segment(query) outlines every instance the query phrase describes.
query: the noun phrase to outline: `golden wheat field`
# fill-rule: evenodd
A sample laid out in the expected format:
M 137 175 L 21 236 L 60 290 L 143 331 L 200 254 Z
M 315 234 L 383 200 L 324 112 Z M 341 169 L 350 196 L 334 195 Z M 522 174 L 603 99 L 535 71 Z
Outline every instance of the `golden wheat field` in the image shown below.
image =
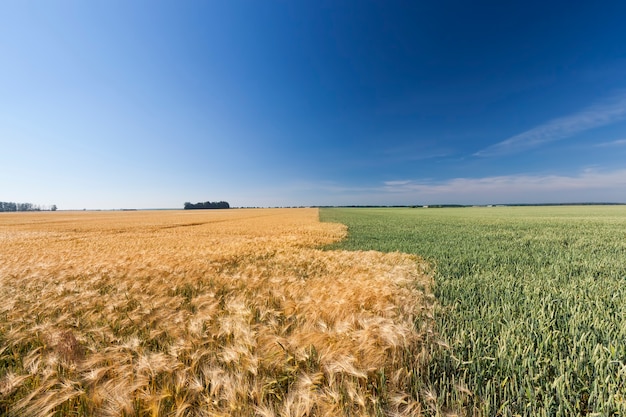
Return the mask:
M 418 415 L 428 399 L 419 391 L 421 372 L 428 360 L 427 342 L 432 327 L 432 297 L 427 266 L 416 257 L 398 253 L 323 251 L 319 247 L 342 239 L 347 231 L 341 224 L 319 223 L 317 209 L 208 210 L 204 211 L 1 213 L 0 222 L 0 414 L 36 416 L 94 415 L 103 416 L 271 416 Z

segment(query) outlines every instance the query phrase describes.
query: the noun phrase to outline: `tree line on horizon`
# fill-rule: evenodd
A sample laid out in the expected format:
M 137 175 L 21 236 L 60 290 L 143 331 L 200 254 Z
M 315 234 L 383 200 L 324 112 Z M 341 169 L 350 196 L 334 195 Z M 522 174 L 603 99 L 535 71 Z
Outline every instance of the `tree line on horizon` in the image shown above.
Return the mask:
M 29 211 L 57 211 L 57 205 L 52 205 L 48 207 L 44 207 L 30 203 L 0 202 L 0 212 L 6 212 Z
M 213 202 L 206 201 L 208 202 L 199 202 L 194 204 L 189 202 L 184 202 L 184 210 L 195 209 L 229 209 L 230 207 L 229 203 L 225 201 Z

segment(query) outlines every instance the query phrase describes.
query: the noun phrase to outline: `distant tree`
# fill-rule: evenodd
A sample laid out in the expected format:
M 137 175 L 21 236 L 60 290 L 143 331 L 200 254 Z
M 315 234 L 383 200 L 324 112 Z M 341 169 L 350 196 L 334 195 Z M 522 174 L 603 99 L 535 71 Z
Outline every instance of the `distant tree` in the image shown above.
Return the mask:
M 0 202 L 0 211 L 5 212 L 12 212 L 17 211 L 17 204 L 13 202 Z
M 55 211 L 57 210 L 57 206 L 53 204 L 50 208 L 51 211 Z
M 0 202 L 0 212 L 5 212 L 28 211 L 41 211 L 42 207 L 38 205 L 35 205 L 31 203 L 26 203 L 4 202 Z M 54 205 L 49 209 L 54 211 L 58 208 Z M 43 209 L 46 210 L 45 206 Z
M 36 206 L 31 203 L 21 203 L 17 204 L 17 211 L 38 211 L 40 210 L 38 206 Z
M 194 204 L 187 202 L 184 203 L 184 209 L 188 210 L 191 209 L 229 209 L 230 207 L 229 203 L 224 201 L 216 202 L 212 202 L 206 201 L 208 202 L 201 202 Z

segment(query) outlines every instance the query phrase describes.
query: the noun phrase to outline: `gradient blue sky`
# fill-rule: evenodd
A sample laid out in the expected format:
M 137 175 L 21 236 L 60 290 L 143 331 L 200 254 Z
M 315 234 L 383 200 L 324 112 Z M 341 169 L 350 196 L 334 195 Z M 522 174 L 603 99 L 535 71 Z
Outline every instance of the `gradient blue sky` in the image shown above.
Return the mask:
M 378 1 L 72 1 L 38 1 L 0 0 L 0 200 L 58 205 L 60 209 L 85 208 L 180 208 L 185 201 L 225 200 L 236 206 L 460 203 L 464 204 L 599 201 L 626 202 L 626 2 Z

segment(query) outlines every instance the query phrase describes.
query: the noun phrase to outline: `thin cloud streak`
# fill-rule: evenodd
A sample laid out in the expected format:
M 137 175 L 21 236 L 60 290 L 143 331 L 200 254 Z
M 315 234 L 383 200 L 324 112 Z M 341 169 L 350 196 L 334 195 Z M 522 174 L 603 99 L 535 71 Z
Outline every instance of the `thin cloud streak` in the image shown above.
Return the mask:
M 594 146 L 597 147 L 613 147 L 626 146 L 626 139 L 619 139 L 621 140 L 616 140 L 608 142 L 600 143 Z
M 381 190 L 388 194 L 388 199 L 398 200 L 398 196 L 422 201 L 426 204 L 445 203 L 473 204 L 508 203 L 552 203 L 593 201 L 598 202 L 626 202 L 626 169 L 609 172 L 600 172 L 592 170 L 586 170 L 575 176 L 551 175 L 513 175 L 478 178 L 457 178 L 437 183 L 410 181 L 390 181 L 385 183 Z
M 519 134 L 474 153 L 478 157 L 489 157 L 505 155 L 520 152 L 554 141 L 569 137 L 584 131 L 618 122 L 626 118 L 626 93 L 622 92 L 606 100 L 595 104 L 577 113 L 552 120 L 544 124 Z

